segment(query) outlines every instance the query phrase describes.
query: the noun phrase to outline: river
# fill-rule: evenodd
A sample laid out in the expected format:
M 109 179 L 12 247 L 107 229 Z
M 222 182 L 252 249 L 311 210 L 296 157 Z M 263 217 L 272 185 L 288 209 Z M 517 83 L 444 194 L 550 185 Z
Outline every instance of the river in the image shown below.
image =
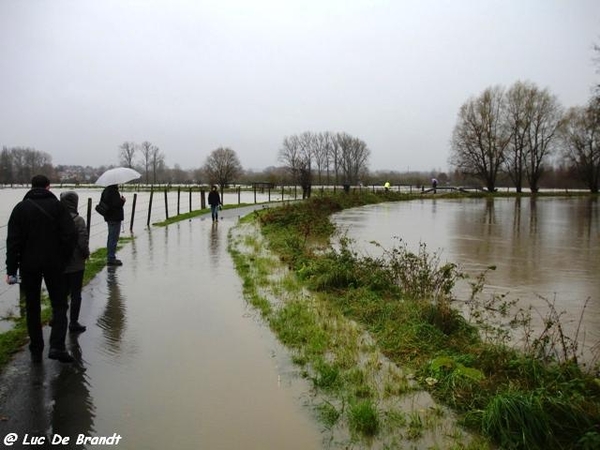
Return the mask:
M 430 253 L 437 252 L 442 260 L 457 263 L 467 274 L 476 275 L 489 266 L 497 267 L 486 276 L 486 295 L 507 293 L 510 298 L 518 298 L 520 306 L 533 305 L 542 317 L 547 305 L 545 299 L 555 304 L 570 332 L 574 334 L 581 323 L 578 341 L 587 349 L 600 341 L 600 214 L 597 198 L 533 197 L 529 198 L 453 199 L 428 199 L 372 205 L 343 211 L 334 216 L 334 222 L 352 238 L 358 252 L 379 257 L 381 250 L 369 242 L 375 241 L 388 249 L 402 241 L 413 251 L 417 251 L 420 243 L 424 243 Z M 464 287 L 456 291 L 459 298 L 467 296 L 469 292 Z M 582 311 L 587 300 L 587 306 L 582 318 Z

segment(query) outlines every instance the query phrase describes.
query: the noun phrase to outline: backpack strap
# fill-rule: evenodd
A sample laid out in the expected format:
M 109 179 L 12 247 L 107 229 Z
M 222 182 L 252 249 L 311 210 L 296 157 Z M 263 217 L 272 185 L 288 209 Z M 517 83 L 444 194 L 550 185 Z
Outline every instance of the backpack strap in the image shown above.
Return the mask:
M 26 199 L 30 202 L 37 208 L 47 217 L 52 221 L 56 220 L 55 219 L 54 217 L 50 215 L 47 211 L 34 201 L 31 199 Z

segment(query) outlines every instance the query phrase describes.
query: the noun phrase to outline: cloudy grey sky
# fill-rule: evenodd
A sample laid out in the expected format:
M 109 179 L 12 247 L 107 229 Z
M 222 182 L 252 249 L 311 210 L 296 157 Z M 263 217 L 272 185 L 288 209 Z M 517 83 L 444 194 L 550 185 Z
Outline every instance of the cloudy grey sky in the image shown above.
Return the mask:
M 517 80 L 527 80 L 551 91 L 567 107 L 584 104 L 600 77 L 593 63 L 593 43 L 600 43 L 600 0 L 96 0 L 0 0 L 0 146 L 29 146 L 52 155 L 54 164 L 106 165 L 118 163 L 118 146 L 125 141 L 151 141 L 165 153 L 167 165 L 189 169 L 201 166 L 209 153 L 220 145 L 234 148 L 245 168 L 259 169 L 278 164 L 277 156 L 283 137 L 307 131 L 344 131 L 365 141 L 371 150 L 370 169 L 417 170 L 446 169 L 450 138 L 459 108 L 470 97 L 493 85 L 509 86 Z

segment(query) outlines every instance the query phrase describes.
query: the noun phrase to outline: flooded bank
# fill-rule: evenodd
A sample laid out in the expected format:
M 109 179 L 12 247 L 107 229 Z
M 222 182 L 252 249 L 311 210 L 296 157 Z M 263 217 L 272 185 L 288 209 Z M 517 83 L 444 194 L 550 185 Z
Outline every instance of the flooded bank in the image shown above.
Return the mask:
M 81 320 L 89 329 L 79 336 L 71 336 L 69 346 L 80 358 L 80 364 L 63 365 L 45 358 L 41 366 L 31 366 L 26 351 L 19 355 L 14 367 L 3 375 L 5 388 L 0 396 L 0 433 L 55 433 L 74 437 L 79 434 L 108 437 L 116 433 L 123 437 L 117 448 L 130 449 L 199 448 L 222 449 L 322 449 L 322 431 L 301 399 L 308 390 L 285 352 L 247 306 L 242 296 L 242 287 L 227 251 L 227 232 L 237 218 L 223 212 L 224 220 L 215 225 L 208 220 L 196 219 L 141 233 L 118 254 L 125 266 L 103 271 L 84 289 Z M 18 402 L 10 392 L 18 392 Z
M 420 242 L 425 243 L 430 253 L 438 252 L 441 260 L 457 263 L 468 273 L 474 276 L 492 265 L 497 268 L 486 276 L 486 293 L 507 294 L 512 298 L 518 298 L 521 306 L 533 305 L 541 314 L 547 306 L 546 299 L 555 303 L 557 311 L 565 311 L 565 325 L 573 334 L 577 331 L 583 307 L 588 302 L 581 324 L 579 342 L 588 347 L 600 341 L 600 257 L 600 210 L 597 198 L 575 198 L 429 199 L 373 205 L 343 211 L 333 216 L 333 221 L 353 239 L 359 252 L 377 256 L 381 250 L 369 243 L 374 240 L 388 249 L 402 241 L 413 251 L 417 251 Z M 458 296 L 467 297 L 470 292 L 467 286 L 462 286 Z

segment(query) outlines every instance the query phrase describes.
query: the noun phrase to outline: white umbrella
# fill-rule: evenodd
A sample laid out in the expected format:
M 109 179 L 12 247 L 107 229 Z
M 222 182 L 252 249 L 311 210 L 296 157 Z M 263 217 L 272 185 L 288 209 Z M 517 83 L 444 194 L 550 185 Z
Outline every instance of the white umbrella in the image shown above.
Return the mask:
M 123 184 L 129 181 L 140 178 L 142 175 L 133 169 L 125 167 L 117 167 L 106 171 L 99 177 L 95 184 L 103 186 L 108 186 L 118 184 Z

